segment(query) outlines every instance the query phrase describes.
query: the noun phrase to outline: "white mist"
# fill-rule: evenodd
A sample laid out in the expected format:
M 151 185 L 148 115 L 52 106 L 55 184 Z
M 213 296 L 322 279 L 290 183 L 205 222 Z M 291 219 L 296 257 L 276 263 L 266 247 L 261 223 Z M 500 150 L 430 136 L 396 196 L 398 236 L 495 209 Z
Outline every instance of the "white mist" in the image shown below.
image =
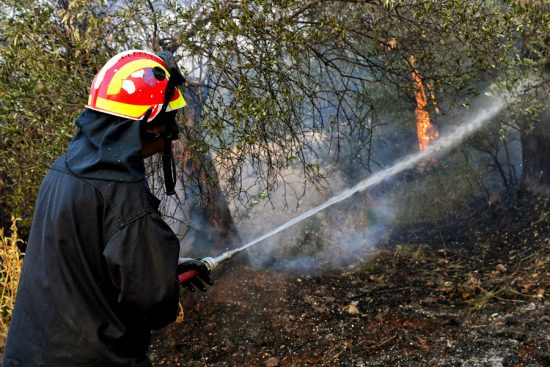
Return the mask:
M 415 167 L 418 163 L 435 158 L 455 147 L 466 138 L 481 128 L 501 111 L 507 104 L 503 98 L 495 98 L 490 105 L 479 109 L 472 114 L 465 122 L 458 126 L 450 132 L 432 142 L 425 150 L 406 156 L 389 167 L 380 171 L 361 181 L 354 186 L 343 191 L 321 204 L 312 208 L 298 216 L 260 236 L 250 241 L 241 247 L 236 252 L 242 251 L 310 217 L 327 208 L 348 198 L 354 194 L 375 186 L 384 181 L 404 171 Z

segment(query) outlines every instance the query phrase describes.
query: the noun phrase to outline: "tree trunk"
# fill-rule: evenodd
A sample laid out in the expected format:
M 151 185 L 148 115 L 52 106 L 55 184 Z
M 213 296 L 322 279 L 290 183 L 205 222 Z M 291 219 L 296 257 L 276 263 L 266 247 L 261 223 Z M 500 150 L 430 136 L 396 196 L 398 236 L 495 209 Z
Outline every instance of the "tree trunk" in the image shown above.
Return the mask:
M 522 157 L 523 167 L 520 191 L 546 195 L 550 194 L 550 109 L 546 109 L 541 114 L 539 119 L 531 131 L 527 132 L 525 128 L 521 130 Z
M 182 241 L 182 252 L 187 257 L 195 257 L 216 256 L 229 249 L 233 249 L 241 246 L 241 240 L 236 226 L 234 222 L 225 197 L 220 187 L 219 180 L 213 161 L 208 152 L 206 144 L 196 132 L 194 126 L 199 123 L 201 107 L 200 91 L 198 87 L 188 89 L 185 97 L 188 104 L 186 108 L 186 123 L 184 134 L 185 141 L 183 148 L 176 155 L 176 159 L 183 172 L 183 179 L 184 201 L 186 217 L 189 226 Z

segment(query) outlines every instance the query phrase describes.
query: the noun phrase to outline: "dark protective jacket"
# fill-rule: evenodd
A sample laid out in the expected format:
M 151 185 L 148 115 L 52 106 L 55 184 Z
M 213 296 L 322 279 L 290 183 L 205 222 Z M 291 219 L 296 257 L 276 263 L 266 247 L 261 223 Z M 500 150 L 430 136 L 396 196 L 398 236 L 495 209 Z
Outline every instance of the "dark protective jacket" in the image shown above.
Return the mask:
M 158 201 L 148 190 L 145 182 L 144 165 L 140 149 L 139 122 L 121 119 L 86 109 L 77 120 L 79 131 L 64 154 L 50 168 L 42 183 L 38 196 L 21 278 L 4 355 L 3 367 L 33 367 L 37 366 L 70 367 L 151 366 L 146 354 L 149 346 L 151 330 L 160 328 L 175 320 L 177 314 L 179 289 L 176 272 L 179 249 L 179 240 L 157 212 Z

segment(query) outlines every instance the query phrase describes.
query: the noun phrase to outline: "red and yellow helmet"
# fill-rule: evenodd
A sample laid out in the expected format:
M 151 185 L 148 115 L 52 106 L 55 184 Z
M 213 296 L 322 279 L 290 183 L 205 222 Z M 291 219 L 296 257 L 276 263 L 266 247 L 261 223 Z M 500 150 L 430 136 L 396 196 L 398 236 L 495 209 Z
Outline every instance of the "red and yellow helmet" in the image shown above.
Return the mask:
M 96 75 L 91 85 L 87 108 L 114 115 L 136 120 L 143 119 L 148 110 L 152 110 L 146 121 L 152 121 L 162 109 L 165 102 L 165 93 L 172 93 L 166 90 L 171 76 L 165 61 L 155 54 L 140 50 L 131 50 L 117 54 L 108 61 Z M 186 104 L 181 92 L 178 87 L 174 85 L 174 92 L 167 102 L 165 110 L 171 111 L 183 108 Z

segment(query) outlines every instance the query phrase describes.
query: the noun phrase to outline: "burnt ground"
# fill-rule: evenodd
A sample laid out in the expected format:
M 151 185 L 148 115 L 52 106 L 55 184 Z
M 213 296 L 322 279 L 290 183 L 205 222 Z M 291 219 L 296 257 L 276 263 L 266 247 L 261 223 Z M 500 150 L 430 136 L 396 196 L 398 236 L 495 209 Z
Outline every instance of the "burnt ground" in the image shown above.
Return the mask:
M 492 366 L 550 366 L 550 204 L 545 200 L 529 198 L 507 205 L 480 210 L 469 218 L 461 218 L 458 225 L 449 219 L 438 225 L 427 224 L 403 230 L 394 236 L 387 247 L 379 249 L 372 257 L 351 269 L 333 271 L 320 275 L 303 276 L 250 268 L 234 270 L 224 274 L 208 292 L 183 296 L 183 320 L 155 333 L 150 355 L 155 366 Z

